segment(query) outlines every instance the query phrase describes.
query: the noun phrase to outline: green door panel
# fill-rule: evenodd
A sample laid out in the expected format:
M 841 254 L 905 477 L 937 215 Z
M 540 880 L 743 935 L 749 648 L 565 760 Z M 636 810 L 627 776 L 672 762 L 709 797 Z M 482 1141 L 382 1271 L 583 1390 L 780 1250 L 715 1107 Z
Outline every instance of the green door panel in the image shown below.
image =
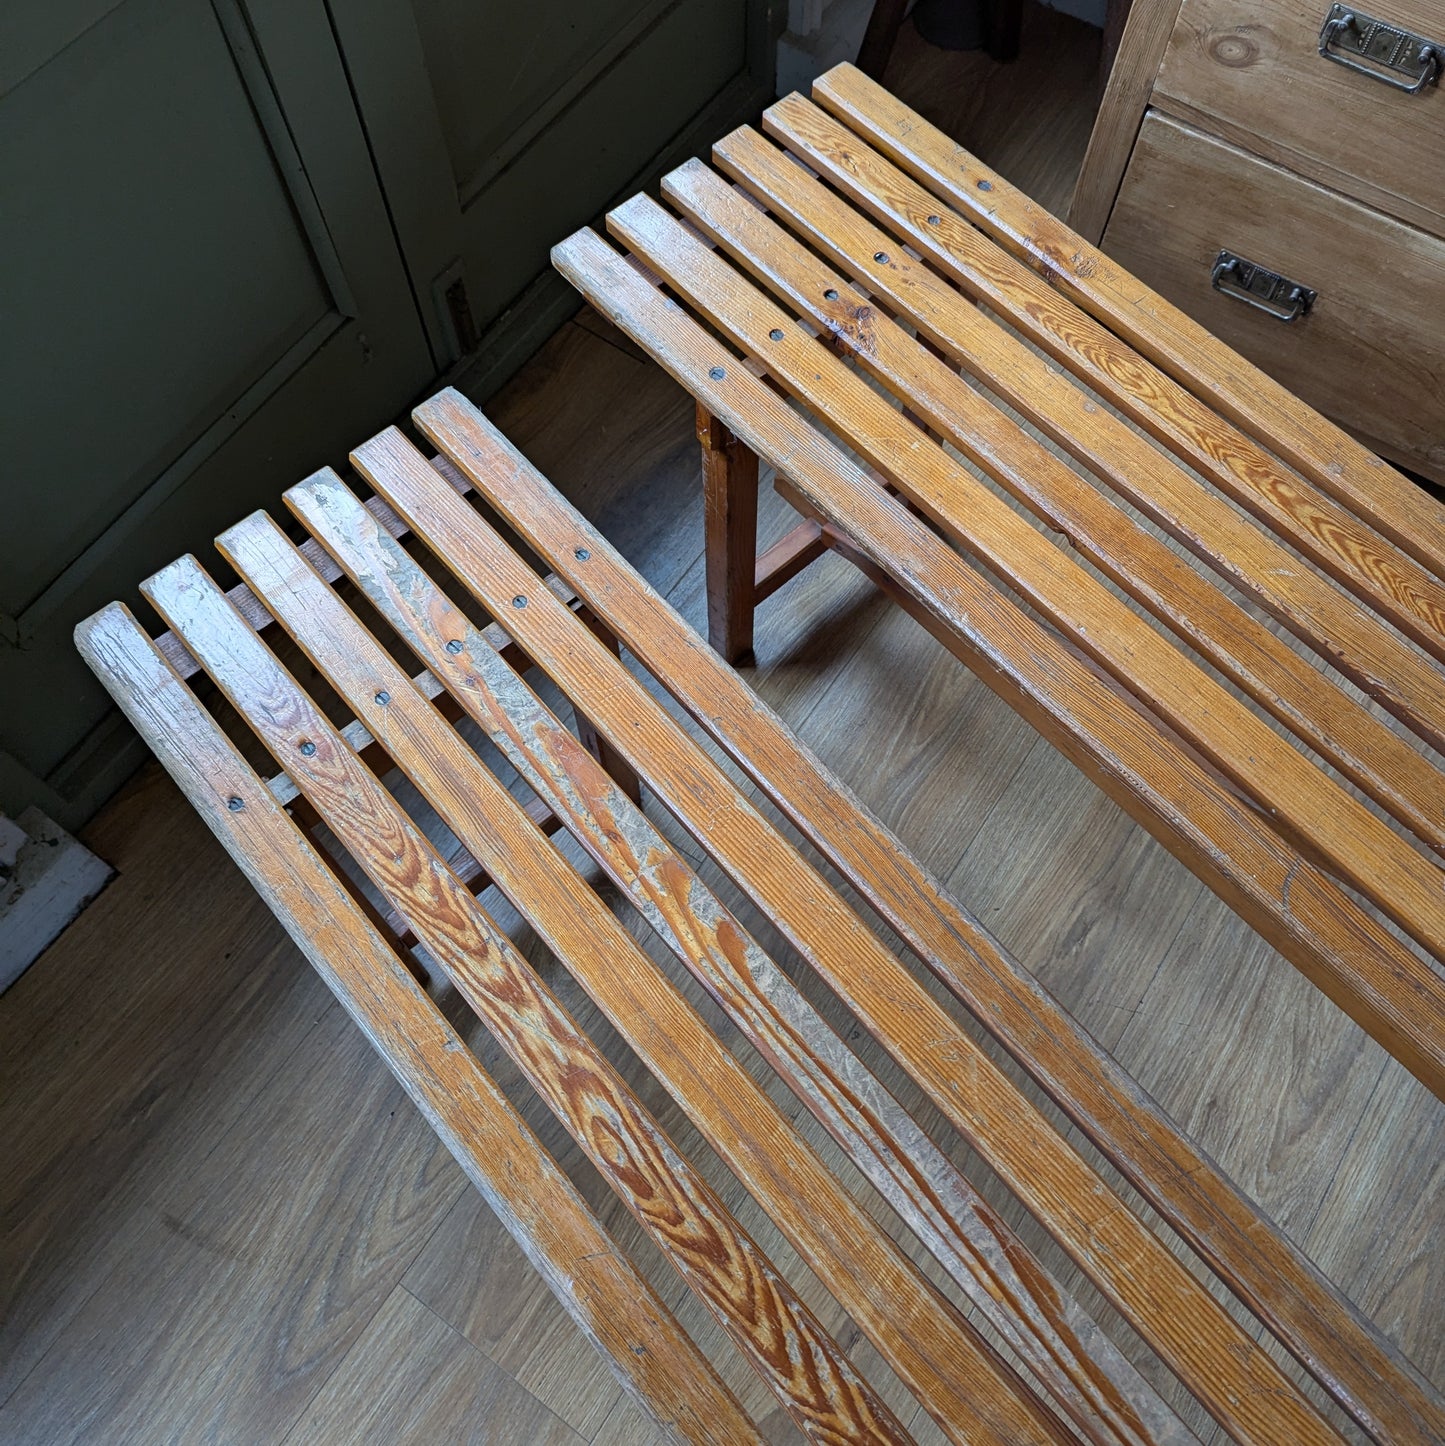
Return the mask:
M 615 59 L 658 14 L 668 8 L 668 0 L 598 0 L 583 6 L 572 0 L 535 0 L 526 6 L 478 5 L 471 0 L 415 0 L 414 11 L 456 185 L 464 204 L 515 151 L 517 145 Z
M 0 7 L 0 97 L 17 88 L 21 81 L 40 68 L 67 46 L 81 37 L 110 12 L 120 7 L 126 0 L 52 0 L 44 6 L 15 3 Z
M 24 278 L 7 305 L 6 329 L 25 344 L 13 400 L 28 423 L 15 437 L 7 460 L 21 478 L 74 479 L 60 507 L 53 486 L 19 486 L 0 545 L 0 611 L 17 616 L 67 562 L 102 532 L 227 406 L 268 373 L 284 386 L 285 358 L 311 330 L 341 321 L 258 126 L 230 51 L 207 1 L 132 0 L 81 36 L 60 63 L 43 68 L 0 104 L 0 166 L 7 203 L 0 213 L 0 251 Z
M 463 205 L 461 234 L 471 308 L 480 323 L 496 318 L 547 261 L 551 245 L 603 209 L 651 157 L 686 127 L 688 121 L 745 66 L 746 11 L 742 5 L 721 0 L 686 0 L 668 7 L 625 54 L 540 132 L 516 162 L 506 167 Z
M 127 0 L 110 6 L 75 0 L 25 22 L 8 76 L 17 80 L 0 98 L 0 250 L 7 262 L 1 283 L 5 526 L 0 546 L 0 808 L 19 808 L 25 791 L 52 808 L 89 797 L 116 768 L 124 732 L 107 723 L 108 703 L 69 643 L 74 622 L 184 550 L 205 554 L 216 532 L 394 417 L 429 381 L 435 366 L 321 0 Z
M 576 306 L 575 296 L 548 270 L 550 246 L 629 191 L 655 180 L 657 172 L 757 112 L 772 98 L 774 48 L 786 12 L 781 0 L 543 0 L 523 7 L 458 0 L 333 0 L 332 11 L 400 241 L 435 349 L 449 359 L 457 355 L 458 335 L 446 298 L 464 287 L 469 320 L 484 342 L 472 378 L 488 374 L 494 386 Z

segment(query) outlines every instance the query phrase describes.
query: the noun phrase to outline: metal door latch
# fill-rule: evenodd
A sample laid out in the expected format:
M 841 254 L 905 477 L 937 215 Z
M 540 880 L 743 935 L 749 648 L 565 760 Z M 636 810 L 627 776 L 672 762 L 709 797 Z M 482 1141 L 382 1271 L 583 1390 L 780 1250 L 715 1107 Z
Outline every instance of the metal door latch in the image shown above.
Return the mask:
M 1213 288 L 1256 308 L 1281 321 L 1293 322 L 1305 315 L 1317 298 L 1317 292 L 1226 250 L 1221 250 L 1213 263 L 1211 280 Z
M 1336 2 L 1331 8 L 1320 31 L 1318 52 L 1322 57 L 1409 94 L 1416 94 L 1440 78 L 1445 47 Z

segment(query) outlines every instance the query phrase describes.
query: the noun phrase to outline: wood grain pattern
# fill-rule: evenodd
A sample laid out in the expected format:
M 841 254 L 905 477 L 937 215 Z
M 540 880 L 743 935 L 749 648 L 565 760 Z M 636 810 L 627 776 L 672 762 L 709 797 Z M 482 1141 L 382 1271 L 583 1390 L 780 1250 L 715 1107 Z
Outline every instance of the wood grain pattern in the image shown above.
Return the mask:
M 1330 1439 L 1328 1427 L 1285 1385 L 1283 1377 L 1118 1200 L 1099 1208 L 1107 1189 L 980 1049 L 858 922 L 776 831 L 700 759 L 678 771 L 671 739 L 677 726 L 640 685 L 604 655 L 572 638 L 557 608 L 527 608 L 516 629 L 530 653 L 566 691 L 605 701 L 614 711 L 613 737 L 671 812 L 701 838 L 722 868 L 758 901 L 785 936 L 1108 1296 L 1215 1415 L 1252 1440 Z M 354 452 L 353 463 L 422 536 L 444 551 L 453 569 L 484 605 L 518 586 L 522 573 L 475 511 L 451 506 L 413 450 L 393 431 Z M 596 279 L 614 300 L 634 285 L 667 314 L 691 326 L 619 257 L 597 241 L 617 270 Z M 1268 1407 L 1244 1413 L 1229 1401 L 1259 1400 L 1262 1388 Z M 739 434 L 764 455 L 751 419 Z M 721 348 L 713 341 L 702 371 L 715 364 Z M 569 276 L 579 276 L 564 250 L 561 259 Z M 431 414 L 424 408 L 416 416 L 425 431 Z M 961 1077 L 969 1080 L 966 1100 L 958 1090 Z
M 191 558 L 182 559 L 143 584 L 143 591 L 275 753 L 295 758 L 298 783 L 375 882 L 403 910 L 417 936 L 618 1193 L 809 1435 L 820 1441 L 906 1441 L 897 1420 L 645 1108 L 412 824 Z M 410 686 L 394 668 L 396 690 Z
M 1368 962 L 1397 952 L 1349 903 L 1298 861 L 1276 855 L 1267 837 L 1256 836 L 1247 868 L 1226 873 L 1216 868 L 1220 845 L 1211 839 L 1208 825 L 1219 826 L 1236 858 L 1253 823 L 1193 779 L 1191 801 L 1159 835 L 1181 831 L 1179 852 L 1233 907 L 1287 949 L 1300 966 L 1358 1018 L 1373 1020 L 1398 1047 L 1420 1022 L 1414 1007 L 1397 1010 L 1388 1024 L 1378 1014 L 1379 984 L 1389 992 L 1398 976 L 1393 962 L 1377 973 Z M 780 461 L 792 477 L 809 471 L 816 492 L 826 492 L 837 461 L 740 369 L 727 385 L 713 385 L 712 367 L 727 371 L 728 355 L 667 308 L 595 239 L 579 236 L 554 252 L 554 262 L 697 397 L 723 416 L 770 460 Z M 1297 1270 L 1290 1275 L 1289 1300 L 1283 1300 L 1271 1270 L 1251 1274 L 1261 1312 L 1280 1325 L 1319 1378 L 1361 1420 L 1378 1429 L 1382 1420 L 1399 1427 L 1401 1439 L 1432 1440 L 1442 1419 L 1438 1398 L 1406 1371 L 1398 1389 L 1380 1390 L 1380 1380 L 1401 1372 L 1400 1361 L 1380 1372 L 1393 1353 L 1379 1341 L 1343 1349 L 1315 1330 L 1314 1307 L 1302 1307 L 1309 1294 L 1322 1304 L 1329 1292 Z M 1000 675 L 992 656 L 978 653 L 988 680 L 1023 707 L 1097 781 L 1109 785 L 1114 755 L 1098 756 L 1078 711 L 1078 698 L 1056 693 L 1053 678 L 1022 664 L 1027 689 L 1040 692 L 1042 707 L 1028 705 L 1029 694 Z M 894 519 L 878 556 L 883 566 L 903 566 L 905 578 L 918 564 L 920 541 Z M 1438 1024 L 1432 1022 L 1403 1050 L 1439 1089 L 1442 1083 Z M 1140 821 L 1157 827 L 1159 822 L 1128 785 L 1110 791 Z M 1257 1267 L 1247 1210 L 1236 1215 L 1245 1262 Z M 1140 741 L 1133 764 L 1161 784 L 1147 742 Z M 833 493 L 834 515 L 848 510 L 847 486 Z M 1287 884 L 1291 891 L 1289 912 L 1282 920 L 1277 910 Z M 1110 732 L 1106 708 L 1094 715 L 1094 726 Z M 1032 639 L 1023 656 L 1038 660 L 1038 642 Z M 1267 878 L 1270 893 L 1250 895 Z M 1373 997 L 1361 1012 L 1361 988 Z M 1216 1223 L 1207 1209 L 1194 1220 Z M 706 702 L 699 716 L 710 717 L 714 704 Z M 1164 793 L 1178 798 L 1172 778 Z M 1212 1247 L 1212 1229 L 1203 1229 L 1203 1238 Z M 931 598 L 942 618 L 950 613 Z M 1433 987 L 1427 979 L 1422 1005 Z M 445 429 L 432 427 L 434 441 Z M 966 603 L 955 614 L 970 615 Z
M 582 1434 L 635 1445 L 656 1439 L 617 1395 L 603 1367 L 344 1016 L 165 775 L 156 766 L 98 824 L 92 845 L 124 871 L 114 888 L 0 1004 L 5 1106 L 22 1176 L 38 1169 L 36 1145 L 57 1162 L 34 1189 L 5 1171 L 5 1214 L 53 1221 L 36 1258 L 6 1225 L 7 1297 L 3 1375 L 26 1381 L 0 1412 L 0 1435 L 45 1438 L 72 1422 L 161 1438 L 187 1422 L 219 1421 L 244 1438 L 307 1439 L 302 1409 L 376 1307 L 370 1284 L 415 1254 L 405 1287 Z M 1415 1108 L 1426 1127 L 1409 1137 L 1393 1112 L 1359 1121 L 1360 1085 L 1377 1074 L 1382 1055 L 1323 999 L 1312 1004 L 1281 959 L 1231 926 L 1225 910 L 984 687 L 836 558 L 800 577 L 759 619 L 759 669 L 749 678 L 1028 962 L 1106 1042 L 1129 1026 L 1126 1060 L 1287 1229 L 1301 1236 L 1338 1283 L 1437 1374 L 1438 1262 L 1428 1251 L 1440 1106 L 1389 1068 L 1379 1098 Z M 698 627 L 705 618 L 691 405 L 640 349 L 595 318 L 566 328 L 491 414 Z M 773 1440 L 785 1426 L 745 1364 L 673 1281 L 652 1275 Z M 409 1348 L 369 1328 L 324 1400 L 366 1422 L 371 1401 L 397 1399 L 374 1369 Z M 528 1100 L 527 1117 L 628 1246 L 641 1234 L 537 1101 Z M 1005 119 L 1024 105 L 1007 81 L 950 95 Z M 1059 163 L 1044 114 L 1024 110 L 1024 126 L 1042 139 L 1016 172 L 1005 155 L 984 154 L 1022 182 L 1036 154 Z M 204 1239 L 130 1227 L 162 1207 L 233 1255 L 210 1255 Z M 522 1409 L 471 1424 L 509 1440 L 533 1421 Z M 770 492 L 762 503 L 765 541 L 787 530 L 787 511 Z M 389 1384 L 427 1394 L 440 1379 L 421 1364 Z M 562 972 L 555 976 L 591 1033 L 601 1020 Z M 1236 959 L 1249 956 L 1259 987 L 1236 995 Z M 1199 1035 L 1204 1019 L 1229 1031 L 1223 1052 Z M 1183 914 L 1187 925 L 1156 976 L 1152 968 Z M 1324 1181 L 1333 1199 L 1318 1231 L 1310 1223 Z M 526 1405 L 511 1392 L 485 1399 L 498 1414 Z M 495 1073 L 508 1091 L 524 1088 L 503 1056 Z M 1354 1168 L 1334 1174 L 1348 1139 L 1361 1148 Z M 956 849 L 972 841 L 972 865 L 953 877 Z M 1020 64 L 1039 69 L 1035 33 Z M 183 1314 L 161 1314 L 156 1305 L 184 1298 Z M 439 1369 L 454 1358 L 432 1333 Z M 473 1027 L 489 1062 L 501 1054 Z
M 624 1385 L 654 1418 L 688 1441 L 760 1440 L 733 1398 L 645 1280 L 616 1251 L 572 1186 L 388 946 L 355 907 L 326 865 L 126 610 L 116 603 L 79 625 L 77 645 L 126 713 L 386 1063 L 584 1332 L 607 1354 Z
M 620 788 L 605 774 L 408 556 L 369 521 L 359 502 L 336 479 L 320 477 L 288 492 L 286 500 L 390 623 L 446 685 L 539 795 L 569 826 L 608 874 L 863 1172 L 1092 1441 L 1194 1440 L 1078 1307 L 1056 1285 L 927 1135 L 909 1117 Z M 463 641 L 460 654 L 446 651 L 449 637 Z
M 1077 564 L 1068 559 L 941 449 L 930 444 L 898 412 L 807 333 L 647 197 L 636 197 L 608 214 L 608 227 L 747 353 L 764 360 L 772 377 L 807 405 L 909 498 L 1012 584 L 1080 649 L 1152 708 L 1272 815 L 1281 831 L 1315 851 L 1436 956 L 1445 962 L 1445 875 L 1179 654 Z M 1437 675 L 1438 717 L 1445 725 L 1445 675 Z
M 412 780 L 589 992 L 636 1053 L 689 1111 L 690 1118 L 865 1332 L 950 1439 L 1005 1443 L 1057 1441 L 1057 1427 L 1008 1368 L 854 1201 L 668 981 L 655 969 L 604 904 L 557 859 L 509 795 L 432 710 L 419 707 L 405 689 L 405 678 L 334 596 L 315 588 L 300 557 L 270 521 L 259 514 L 226 533 L 219 544 L 354 707 L 388 730 Z M 816 1365 L 798 1365 L 771 1332 L 750 1353 L 769 1375 L 805 1430 L 841 1429 L 818 1403 L 850 1379 L 840 1357 L 832 1384 Z M 759 1293 L 745 1274 L 723 1298 L 735 1337 L 762 1330 L 748 1304 Z M 437 953 L 437 923 L 426 928 L 388 856 L 386 887 L 428 948 Z M 565 1020 L 567 1051 L 580 1048 L 583 1062 L 598 1056 L 587 1038 Z M 530 617 L 551 595 L 534 586 L 508 595 L 529 599 L 517 615 Z M 670 1146 L 664 1152 L 687 1185 L 690 1174 Z M 350 834 L 331 808 L 334 831 Z M 600 727 L 618 733 L 609 717 L 599 716 Z M 440 962 L 451 965 L 445 940 Z
M 1212 331 L 1223 342 L 1247 353 L 1275 377 L 1414 470 L 1445 479 L 1445 347 L 1430 299 L 1445 298 L 1445 239 L 1412 228 L 1160 113 L 1145 118 L 1103 243 L 1113 257 Z M 1212 289 L 1211 268 L 1221 245 L 1318 289 L 1319 296 L 1302 323 L 1287 326 Z
M 500 784 L 436 714 L 399 686 L 405 677 L 334 595 L 323 587 L 270 520 L 257 516 L 223 534 L 218 544 L 350 703 L 392 737 L 400 764 L 457 836 L 480 860 L 557 956 L 564 960 L 641 1059 L 684 1106 L 696 1126 L 949 1435 L 991 1441 L 1056 1440 L 1051 1418 L 1036 1408 L 1016 1377 L 973 1332 L 848 1195 L 678 992 L 650 962 L 603 902 L 550 850 Z M 466 619 L 437 592 L 432 628 L 459 627 Z M 460 640 L 464 689 L 473 683 L 464 639 L 454 631 L 437 640 L 438 651 Z M 717 923 L 733 949 L 738 947 L 728 920 Z M 861 1078 L 862 1095 L 850 1108 L 875 1104 Z M 376 702 L 377 684 L 390 701 Z M 583 753 L 572 739 L 574 764 Z M 366 518 L 356 505 L 352 522 Z
M 226 591 L 231 603 L 258 633 L 273 625 L 273 620 L 261 602 L 246 584 L 240 583 Z M 192 677 L 201 667 L 172 630 L 166 630 L 155 639 L 156 645 L 170 664 L 183 679 Z M 404 535 L 405 525 L 378 499 L 368 499 L 368 506 L 393 536 Z M 307 550 L 309 559 L 330 582 L 340 575 L 320 548 L 312 544 Z M 470 490 L 469 481 L 454 472 L 443 474 L 451 484 L 464 493 Z
M 1417 752 L 1332 686 L 1285 644 L 1099 493 L 1080 487 L 1078 475 L 994 408 L 959 376 L 830 269 L 696 161 L 663 178 L 663 191 L 687 218 L 782 299 L 816 322 L 872 375 L 911 403 L 966 456 L 1062 533 L 1100 569 L 1435 850 L 1445 850 L 1445 821 L 1436 805 L 1443 781 Z M 946 337 L 951 357 L 969 354 L 954 313 L 977 314 L 950 289 L 921 270 L 900 289 L 921 297 L 908 308 L 909 317 Z M 805 178 L 753 135 L 737 132 L 718 146 L 730 169 L 771 200 L 785 169 Z M 1037 399 L 1056 375 L 1041 365 L 1028 387 L 995 386 Z M 833 235 L 828 218 L 811 213 L 809 236 Z M 789 207 L 801 210 L 802 201 L 793 195 Z
M 1209 116 L 1211 129 L 1244 143 L 1246 149 L 1438 236 L 1445 233 L 1445 195 L 1438 181 L 1438 144 L 1444 120 L 1438 87 L 1412 97 L 1322 59 L 1318 53 L 1319 31 L 1327 9 L 1303 0 L 1275 0 L 1245 21 L 1223 0 L 1186 0 L 1171 34 L 1154 85 L 1154 101 L 1184 120 Z M 1384 9 L 1390 23 L 1445 44 L 1445 14 L 1437 0 L 1392 0 Z M 1137 98 L 1135 115 L 1142 113 L 1149 92 Z M 1278 104 L 1282 92 L 1290 103 Z
M 1260 1214 L 1118 1065 L 916 862 L 912 855 L 810 754 L 735 672 L 724 666 L 620 554 L 463 396 L 445 391 L 417 412 L 418 425 L 475 481 L 480 492 L 544 559 L 596 608 L 604 609 L 628 647 L 841 872 L 869 901 L 1140 1191 L 1220 1273 L 1299 1359 L 1376 1439 L 1424 1442 L 1445 1434 L 1445 1406 L 1384 1337 L 1349 1305 L 1311 1262 Z
M 972 298 L 984 300 L 1118 404 L 1141 426 L 1317 562 L 1323 570 L 1439 657 L 1445 594 L 1438 582 L 1317 489 L 1309 487 L 1173 383 L 1140 364 L 1124 382 L 1139 389 L 1133 402 L 1110 389 L 1109 369 L 1129 365 L 1127 351 L 1075 307 L 1061 312 L 1058 296 L 974 232 L 895 169 L 853 144 L 849 132 L 796 99 L 771 110 L 764 121 L 892 229 L 885 232 L 744 128 L 719 142 L 713 153 L 720 166 L 781 215 L 859 283 L 914 321 L 926 337 L 1004 397 L 1050 437 L 1310 643 L 1348 667 L 1366 691 L 1379 691 L 1378 669 L 1398 666 L 1428 700 L 1429 684 L 1419 682 L 1418 662 L 1386 631 L 1356 622 L 1324 579 L 1299 572 L 1290 553 L 1180 472 L 1135 432 L 1115 420 L 1014 337 L 966 306 L 941 275 L 898 251 L 896 231 Z M 1342 655 L 1355 647 L 1372 660 L 1362 667 Z M 848 180 L 854 167 L 867 176 L 870 185 Z M 1088 355 L 1069 353 L 1083 335 Z M 1335 637 L 1343 622 L 1347 646 Z M 1301 573 L 1303 588 L 1289 585 Z
M 937 200 L 929 191 L 822 110 L 792 96 L 764 113 L 764 127 L 845 192 L 854 203 L 898 234 L 870 273 L 890 270 L 900 239 L 994 310 L 1140 427 L 1419 645 L 1445 658 L 1445 588 L 1410 559 L 1395 551 L 1347 508 L 1282 468 L 1275 459 L 1070 301 Z M 1211 566 L 1232 568 L 1231 577 L 1312 640 L 1321 639 L 1333 661 L 1354 665 L 1366 689 L 1402 690 L 1412 716 L 1432 719 L 1433 691 L 1416 655 L 1371 617 L 1338 605 L 1336 592 L 1311 570 L 1292 568 L 1290 554 L 1266 534 L 1247 527 L 1220 498 L 1154 464 L 1136 503 L 1192 547 Z M 1075 399 L 1074 427 L 1086 433 L 1107 428 L 1111 446 L 1129 445 L 1121 429 L 1102 412 L 1078 414 L 1084 399 Z M 1257 556 L 1263 566 L 1254 574 L 1238 564 L 1240 556 Z
M 1039 270 L 1060 293 L 1106 325 L 1179 384 L 1279 456 L 1322 492 L 1333 497 L 1438 578 L 1445 575 L 1445 520 L 1431 499 L 1376 456 L 1132 276 L 1121 266 L 1034 203 L 852 67 L 840 65 L 816 82 L 815 97 L 1001 245 Z

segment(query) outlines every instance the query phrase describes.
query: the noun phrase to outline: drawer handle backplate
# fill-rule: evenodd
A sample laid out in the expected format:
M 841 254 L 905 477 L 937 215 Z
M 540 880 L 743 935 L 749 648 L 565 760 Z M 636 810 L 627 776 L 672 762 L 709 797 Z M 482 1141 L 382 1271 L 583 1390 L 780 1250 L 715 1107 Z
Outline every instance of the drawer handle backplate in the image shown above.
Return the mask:
M 1260 310 L 1280 321 L 1293 322 L 1305 315 L 1317 299 L 1317 292 L 1226 250 L 1221 250 L 1213 263 L 1211 280 L 1213 288 Z
M 1419 94 L 1426 86 L 1439 81 L 1445 47 L 1337 3 L 1331 7 L 1320 32 L 1319 54 L 1329 60 L 1409 94 Z

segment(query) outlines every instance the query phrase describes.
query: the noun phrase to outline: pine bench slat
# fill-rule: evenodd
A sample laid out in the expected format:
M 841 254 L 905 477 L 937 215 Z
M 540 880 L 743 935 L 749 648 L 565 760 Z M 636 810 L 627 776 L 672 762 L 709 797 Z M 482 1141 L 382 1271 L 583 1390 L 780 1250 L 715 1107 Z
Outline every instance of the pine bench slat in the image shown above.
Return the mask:
M 609 214 L 609 227 L 681 296 L 685 296 L 751 354 L 765 360 L 771 376 L 830 422 L 853 449 L 1012 586 L 1081 650 L 1150 705 L 1309 849 L 1324 859 L 1432 952 L 1445 958 L 1445 875 L 1235 700 L 997 497 L 939 447 L 924 444 L 918 429 L 796 323 L 647 197 L 637 196 Z M 1431 677 L 1439 696 L 1438 713 L 1445 720 L 1445 674 Z
M 1069 541 L 1114 581 L 1434 849 L 1445 852 L 1445 820 L 1437 804 L 1438 779 L 1420 755 L 1343 694 L 1323 694 L 1315 670 L 1251 615 L 1098 492 L 1078 487 L 1078 474 L 979 396 L 952 368 L 887 316 L 700 162 L 692 162 L 663 179 L 664 194 L 683 214 L 753 275 L 817 323 L 869 372 Z M 747 130 L 720 141 L 715 153 L 730 175 L 746 180 L 751 191 L 795 218 L 808 215 L 807 235 L 816 242 L 856 222 L 845 205 Z M 968 365 L 976 328 L 990 326 L 965 299 L 929 271 L 902 258 L 888 268 L 887 293 L 954 363 Z M 1060 410 L 1077 409 L 1077 392 L 1021 345 L 1011 352 L 1009 368 L 991 367 L 986 375 L 994 390 L 1041 421 L 1040 399 L 1058 388 L 1065 394 Z M 1158 465 L 1157 454 L 1125 427 L 1110 433 L 1123 449 L 1076 446 L 1078 460 L 1127 477 L 1127 457 L 1137 452 L 1146 466 Z M 872 254 L 884 238 L 860 236 L 856 249 Z M 1061 422 L 1047 429 L 1061 440 L 1072 435 Z M 907 277 L 889 285 L 895 270 Z
M 765 114 L 765 127 L 836 183 L 896 234 L 881 249 L 840 255 L 840 262 L 887 295 L 891 272 L 908 264 L 895 254 L 900 243 L 912 245 L 975 300 L 983 301 L 1128 416 L 1262 519 L 1436 657 L 1445 659 L 1445 593 L 1439 583 L 1323 496 L 1300 496 L 1304 483 L 1281 476 L 1278 465 L 1238 434 L 1218 434 L 1219 423 L 1198 400 L 1122 347 L 1119 340 L 957 219 L 937 210 L 938 203 L 920 190 L 906 206 L 882 201 L 853 178 L 859 154 L 831 134 L 834 124 L 822 112 L 807 106 L 808 127 L 795 124 L 806 103 L 790 97 Z M 981 322 L 970 340 L 975 374 L 1000 390 L 1056 441 L 1100 470 L 1134 502 L 1211 566 L 1251 593 L 1307 641 L 1320 646 L 1369 693 L 1389 705 L 1409 726 L 1439 730 L 1440 676 L 1367 613 L 1341 607 L 1338 593 L 1323 577 L 1295 565 L 1291 554 L 1270 536 L 1239 520 L 1220 499 L 1189 482 L 1100 408 L 1082 411 L 1075 392 L 1070 421 L 1039 399 L 1067 397 L 1059 382 L 993 327 Z M 1189 430 L 1167 422 L 1176 410 L 1189 413 Z M 875 183 L 908 186 L 907 178 L 884 174 Z M 1008 386 L 1016 369 L 1023 369 L 1029 384 Z M 818 128 L 830 133 L 831 147 L 814 142 Z M 1439 731 L 1425 734 L 1439 747 Z M 834 224 L 829 236 L 846 235 Z
M 970 666 L 1435 1093 L 1445 1095 L 1445 993 L 1432 966 L 1384 928 L 1327 875 L 1278 836 L 1267 820 L 1138 714 L 1050 634 L 966 564 L 924 524 L 882 491 L 859 466 L 743 366 L 713 335 L 665 299 L 625 258 L 592 233 L 581 233 L 553 249 L 554 264 L 582 289 L 599 311 L 642 345 L 707 408 L 789 479 L 885 575 L 892 576 Z
M 568 695 L 585 697 L 595 720 L 668 808 L 731 877 L 761 904 L 773 923 L 1100 1288 L 1212 1410 L 1227 1416 L 1246 1439 L 1310 1439 L 1318 1428 L 1297 1414 L 1302 1403 L 1281 1391 L 1285 1381 L 1267 1357 L 1206 1294 L 975 1043 L 900 965 L 777 831 L 705 757 L 688 753 L 684 735 L 645 689 L 602 650 L 571 640 L 568 614 L 544 599 L 509 618 L 510 629 L 529 654 Z M 489 610 L 502 613 L 529 575 L 495 532 L 439 481 L 416 450 L 392 430 L 353 452 L 352 464 L 429 546 L 444 553 L 457 576 Z M 1229 1402 L 1253 1401 L 1247 1422 Z M 1287 1429 L 1266 1421 L 1278 1410 L 1289 1422 Z
M 1158 1440 L 1174 1439 L 1181 1426 L 1152 1391 L 943 1154 L 876 1080 L 861 1077 L 846 1045 L 610 776 L 508 668 L 405 552 L 371 524 L 353 496 L 335 480 L 322 478 L 292 490 L 286 499 L 396 630 L 418 652 L 558 817 L 562 819 L 653 927 L 908 1224 L 969 1298 L 1079 1423 L 1110 1420 L 1126 1440 L 1130 1418 L 1147 1421 Z M 463 640 L 459 654 L 446 651 L 445 638 Z M 1028 1319 L 1030 1330 L 1018 1329 L 1016 1313 Z
M 1126 271 L 851 66 L 840 66 L 817 80 L 815 99 L 944 200 L 956 206 L 996 242 L 1034 267 L 1061 293 L 1111 329 L 1196 397 L 1263 445 L 1440 579 L 1445 573 L 1445 520 L 1439 507 L 1391 467 Z
M 657 1239 L 733 1340 L 774 1387 L 802 1427 L 825 1440 L 835 1431 L 869 1441 L 907 1440 L 892 1412 L 857 1374 L 847 1357 L 595 1045 L 573 1021 L 526 960 L 443 862 L 430 843 L 196 564 L 186 557 L 146 581 L 142 590 L 292 776 L 356 859 L 403 912 L 413 931 L 642 1224 Z M 471 803 L 473 815 L 524 843 L 529 826 L 515 818 L 516 804 L 494 778 Z M 553 916 L 543 876 L 530 875 L 535 908 L 564 931 L 577 924 L 567 911 L 583 894 L 569 895 Z M 606 972 L 620 964 L 583 932 L 577 942 Z M 406 676 L 393 667 L 377 675 L 394 700 L 405 699 Z M 411 757 L 432 772 L 443 764 L 412 746 Z M 468 783 L 480 784 L 480 770 L 469 770 Z M 599 924 L 599 901 L 589 922 Z
M 520 808 L 442 719 L 405 690 L 405 677 L 335 597 L 319 586 L 274 523 L 258 515 L 223 534 L 218 544 L 353 707 L 376 728 L 386 728 L 393 757 L 556 954 L 563 959 L 641 1060 L 664 1082 L 713 1149 L 731 1166 L 815 1273 L 823 1277 L 879 1350 L 951 1436 L 971 1413 L 977 1438 L 1000 1443 L 1055 1440 L 1052 1430 L 1035 1420 L 1013 1376 L 839 1185 L 748 1075 L 658 972 L 599 898 L 559 866 L 549 845 L 523 819 Z M 526 620 L 549 609 L 550 594 L 533 588 L 512 598 L 527 596 Z M 582 1036 L 569 1033 L 558 1056 L 576 1059 Z M 553 601 L 556 614 L 580 633 L 573 615 Z M 428 478 L 447 490 L 419 454 L 413 454 Z M 414 912 L 408 922 L 431 947 Z M 470 663 L 465 636 L 462 645 L 455 656 Z M 376 703 L 377 684 L 390 701 Z

